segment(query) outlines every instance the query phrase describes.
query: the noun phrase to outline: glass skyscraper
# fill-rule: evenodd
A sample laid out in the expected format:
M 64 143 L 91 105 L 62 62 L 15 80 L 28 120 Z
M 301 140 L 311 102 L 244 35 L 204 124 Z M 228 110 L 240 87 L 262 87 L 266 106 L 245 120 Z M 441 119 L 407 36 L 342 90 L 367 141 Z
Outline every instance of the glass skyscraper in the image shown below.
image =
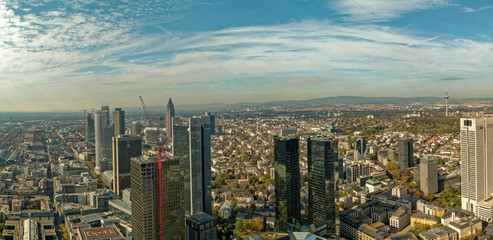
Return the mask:
M 413 151 L 413 139 L 411 138 L 404 138 L 398 140 L 398 165 L 401 170 L 404 171 L 408 168 L 414 166 Z
M 97 110 L 94 114 L 95 134 L 95 172 L 98 174 L 102 174 L 106 170 L 111 169 L 112 165 L 112 139 L 114 131 L 112 126 L 109 121 L 109 106 L 101 106 L 101 110 Z
M 113 122 L 114 132 L 113 136 L 116 137 L 125 134 L 125 112 L 120 108 L 115 108 L 115 109 L 113 112 L 113 116 L 112 120 Z
M 299 157 L 299 142 L 298 138 L 283 138 L 276 136 L 274 138 L 274 157 L 275 179 L 275 192 L 276 214 L 276 223 L 279 232 L 287 232 L 292 231 L 295 224 L 300 222 L 301 218 L 300 203 L 300 180 Z
M 117 137 L 113 137 L 113 190 L 118 196 L 122 195 L 121 191 L 126 188 L 130 188 L 130 159 L 133 157 L 139 157 L 142 153 L 142 139 L 138 136 L 121 135 Z
M 212 198 L 211 193 L 212 189 L 211 178 L 211 161 L 210 138 L 210 116 L 203 116 L 190 118 L 172 117 L 172 123 L 173 127 L 172 148 L 173 155 L 180 160 L 181 172 L 184 177 L 185 201 L 185 214 L 192 215 L 200 212 L 204 212 L 210 215 L 212 214 Z
M 213 217 L 207 214 L 203 213 L 198 213 L 193 215 L 186 218 L 186 240 L 217 240 L 217 220 Z
M 172 119 L 175 115 L 174 105 L 171 99 L 170 97 L 167 105 L 166 114 L 166 126 L 168 140 L 172 138 L 172 130 L 173 132 L 172 123 Z
M 332 140 L 320 139 L 313 139 L 309 138 L 307 142 L 308 174 L 308 199 L 309 203 L 308 216 L 309 223 L 316 234 L 337 238 L 336 227 L 336 209 L 335 205 L 336 189 L 336 182 L 338 171 L 338 161 L 337 142 Z
M 94 141 L 95 133 L 95 128 L 94 124 L 93 115 L 90 113 L 86 113 L 84 120 L 85 131 L 85 135 L 86 141 L 92 142 Z
M 175 158 L 173 159 L 164 159 L 162 163 L 162 211 L 159 211 L 158 182 L 158 161 L 157 157 L 143 156 L 131 159 L 131 187 L 132 191 L 131 195 L 132 223 L 132 235 L 133 239 L 147 239 L 151 240 L 160 239 L 160 229 L 163 233 L 162 239 L 171 240 L 181 240 L 185 238 L 185 217 L 183 203 L 183 178 L 180 173 L 179 168 L 179 160 Z M 160 214 L 162 214 L 163 220 L 163 224 L 161 227 L 159 223 Z

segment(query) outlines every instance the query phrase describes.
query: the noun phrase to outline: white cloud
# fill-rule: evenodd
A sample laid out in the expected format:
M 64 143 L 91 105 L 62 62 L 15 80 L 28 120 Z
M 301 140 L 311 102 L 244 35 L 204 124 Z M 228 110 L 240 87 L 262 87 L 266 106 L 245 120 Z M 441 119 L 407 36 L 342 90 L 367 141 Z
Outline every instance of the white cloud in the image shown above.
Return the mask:
M 361 22 L 382 22 L 397 18 L 403 14 L 412 11 L 430 9 L 449 5 L 448 0 L 370 0 L 337 0 L 333 1 L 329 1 L 329 8 L 333 9 L 338 13 L 344 15 L 346 20 Z
M 60 10 L 46 11 L 41 14 L 30 13 L 21 17 L 8 7 L 0 3 L 0 33 L 0 51 L 0 101 L 12 109 L 74 109 L 105 104 L 125 106 L 138 105 L 137 95 L 148 94 L 145 101 L 158 101 L 167 94 L 173 93 L 183 103 L 212 102 L 226 98 L 230 101 L 242 101 L 254 99 L 258 101 L 281 99 L 287 91 L 314 96 L 357 94 L 376 88 L 375 85 L 385 85 L 384 89 L 406 86 L 421 91 L 427 90 L 418 87 L 444 77 L 457 76 L 486 82 L 493 73 L 493 44 L 489 42 L 480 42 L 464 39 L 453 39 L 436 35 L 421 36 L 405 30 L 370 24 L 352 26 L 337 24 L 327 21 L 306 21 L 280 25 L 239 27 L 213 31 L 190 33 L 163 30 L 161 34 L 140 34 L 135 31 L 135 21 L 125 21 L 117 14 L 90 13 L 82 12 L 71 14 Z M 283 90 L 272 90 L 262 83 L 274 83 Z M 251 78 L 258 84 L 244 84 Z
M 482 6 L 484 7 L 480 7 L 476 9 L 471 8 L 467 7 L 465 7 L 463 8 L 464 12 L 469 13 L 477 12 L 489 9 L 493 6 Z

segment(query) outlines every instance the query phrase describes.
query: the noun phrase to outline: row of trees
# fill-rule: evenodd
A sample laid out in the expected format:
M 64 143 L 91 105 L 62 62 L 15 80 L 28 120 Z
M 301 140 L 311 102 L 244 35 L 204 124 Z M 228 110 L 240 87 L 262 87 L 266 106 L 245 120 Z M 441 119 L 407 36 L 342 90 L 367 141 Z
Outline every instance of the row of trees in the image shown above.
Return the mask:
M 260 219 L 254 219 L 256 220 L 248 219 L 244 219 L 246 220 L 238 221 L 237 220 L 235 228 L 236 232 L 238 232 L 242 234 L 248 234 L 254 231 L 259 232 L 263 230 L 264 228 L 264 224 L 262 220 Z

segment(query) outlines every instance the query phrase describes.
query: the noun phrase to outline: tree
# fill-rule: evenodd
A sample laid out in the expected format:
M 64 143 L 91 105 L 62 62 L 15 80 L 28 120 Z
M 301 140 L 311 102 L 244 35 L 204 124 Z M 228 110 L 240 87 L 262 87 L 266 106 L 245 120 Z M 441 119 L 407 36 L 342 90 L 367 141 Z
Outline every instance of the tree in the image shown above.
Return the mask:
M 239 183 L 235 181 L 236 182 L 232 182 L 230 186 L 232 188 L 230 189 L 235 189 L 239 188 Z
M 242 221 L 237 221 L 235 225 L 235 230 L 238 232 L 243 232 L 243 226 Z
M 469 235 L 469 236 L 462 238 L 459 239 L 461 240 L 475 240 L 475 236 L 473 235 Z
M 433 193 L 428 193 L 427 196 L 428 201 L 433 201 L 435 197 Z
M 65 240 L 69 240 L 69 236 L 68 233 L 64 232 L 66 233 L 63 233 L 63 239 Z
M 220 209 L 220 207 L 218 206 L 214 206 L 212 210 L 212 214 L 215 218 L 216 217 L 218 216 L 218 212 Z
M 437 157 L 436 162 L 437 160 L 437 165 L 439 166 L 443 164 L 444 162 L 444 161 L 441 157 Z
M 253 221 L 254 230 L 256 231 L 260 231 L 259 232 L 263 230 L 264 226 L 264 224 L 262 220 L 261 219 L 257 219 Z
M 244 219 L 242 223 L 242 227 L 244 231 L 252 231 L 254 229 L 253 220 L 249 219 Z

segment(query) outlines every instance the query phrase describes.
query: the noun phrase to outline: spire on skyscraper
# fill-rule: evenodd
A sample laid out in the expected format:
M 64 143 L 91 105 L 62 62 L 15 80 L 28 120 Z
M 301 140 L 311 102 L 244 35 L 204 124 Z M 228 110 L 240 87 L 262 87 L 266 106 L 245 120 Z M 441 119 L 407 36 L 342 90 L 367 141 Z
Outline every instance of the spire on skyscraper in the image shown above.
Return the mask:
M 175 115 L 174 106 L 170 96 L 167 106 L 166 113 L 166 122 L 167 138 L 170 139 L 172 138 L 172 117 L 176 116 Z

